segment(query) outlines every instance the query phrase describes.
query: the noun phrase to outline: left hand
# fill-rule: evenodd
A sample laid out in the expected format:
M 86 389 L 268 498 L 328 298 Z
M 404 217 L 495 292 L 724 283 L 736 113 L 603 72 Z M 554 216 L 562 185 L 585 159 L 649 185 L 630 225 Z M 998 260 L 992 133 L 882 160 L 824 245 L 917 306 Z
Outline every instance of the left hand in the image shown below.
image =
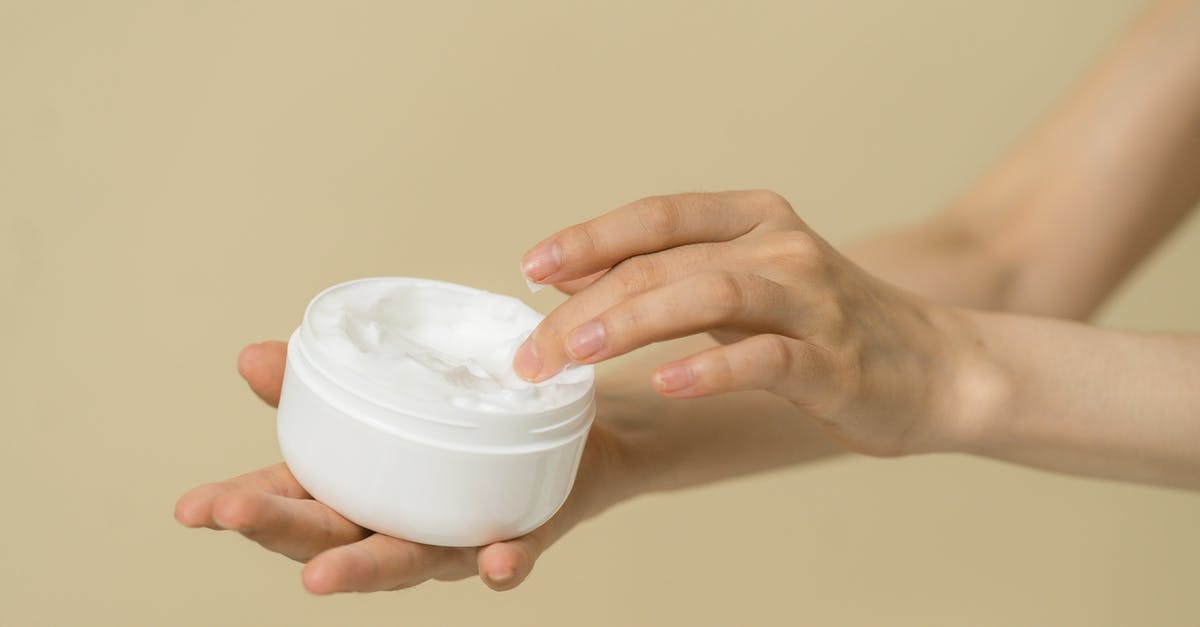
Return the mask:
M 538 283 L 558 285 L 575 294 L 546 317 L 514 357 L 514 367 L 523 377 L 536 381 L 548 378 L 569 363 L 596 363 L 659 341 L 708 332 L 724 345 L 658 367 L 653 376 L 653 387 L 668 397 L 693 397 L 761 388 L 789 399 L 850 449 L 880 456 L 947 448 L 958 384 L 954 330 L 962 318 L 950 308 L 928 302 L 881 281 L 859 268 L 812 231 L 781 196 L 761 190 L 646 198 L 549 236 L 523 256 L 523 273 Z
M 184 526 L 236 531 L 266 549 L 306 563 L 302 573 L 303 584 L 311 593 L 362 592 L 403 589 L 430 580 L 457 580 L 476 575 L 495 591 L 515 588 L 528 576 L 541 553 L 581 521 L 636 493 L 639 477 L 625 468 L 623 443 L 599 421 L 591 428 L 573 488 L 564 506 L 544 525 L 523 536 L 477 548 L 440 547 L 416 543 L 366 530 L 310 496 L 282 462 L 223 481 L 201 485 L 185 493 L 176 504 L 175 517 Z M 239 371 L 258 397 L 273 407 L 279 403 L 287 346 L 281 342 L 264 342 L 244 348 L 238 362 Z M 619 398 L 606 398 L 606 407 L 620 406 Z

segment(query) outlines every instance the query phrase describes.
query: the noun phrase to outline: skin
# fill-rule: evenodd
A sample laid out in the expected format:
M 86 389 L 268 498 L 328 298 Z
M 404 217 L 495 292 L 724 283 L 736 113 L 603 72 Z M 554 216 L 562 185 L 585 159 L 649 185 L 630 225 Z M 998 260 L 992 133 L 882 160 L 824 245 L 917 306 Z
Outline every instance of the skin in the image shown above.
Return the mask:
M 663 396 L 690 398 L 761 389 L 791 401 L 796 420 L 812 419 L 845 448 L 870 455 L 891 456 L 931 452 L 968 452 L 1067 472 L 1200 489 L 1200 346 L 1198 337 L 1123 333 L 1056 319 L 984 312 L 935 303 L 874 278 L 814 234 L 779 196 L 759 191 L 649 198 L 554 235 L 529 256 L 535 260 L 548 249 L 556 264 L 546 280 L 569 280 L 594 273 L 597 265 L 620 259 L 610 270 L 546 317 L 514 357 L 517 371 L 531 380 L 544 380 L 569 363 L 596 363 L 662 340 L 708 331 L 720 344 L 658 367 L 652 379 Z M 724 216 L 728 232 L 713 226 L 717 215 Z
M 652 343 L 707 332 L 722 344 L 655 369 L 653 387 L 668 397 L 685 398 L 762 389 L 789 400 L 850 449 L 879 456 L 938 448 L 928 406 L 937 401 L 935 391 L 954 376 L 951 348 L 941 342 L 942 309 L 880 281 L 856 266 L 808 228 L 783 198 L 771 192 L 749 191 L 647 198 L 556 234 L 527 254 L 524 269 L 531 279 L 553 283 L 575 280 L 611 268 L 551 313 L 517 351 L 513 363 L 517 373 L 535 382 L 551 377 L 569 363 L 597 363 Z
M 1066 102 L 1007 158 L 947 210 L 921 224 L 875 236 L 839 252 L 811 230 L 781 196 L 763 190 L 646 198 L 550 236 L 522 258 L 526 275 L 574 295 L 548 316 L 513 362 L 516 369 L 532 379 L 547 378 L 569 361 L 595 363 L 632 350 L 643 358 L 598 382 L 600 415 L 590 434 L 574 489 L 558 515 L 528 536 L 475 549 L 433 548 L 365 531 L 309 497 L 282 464 L 191 490 L 177 502 L 175 516 L 183 525 L 236 531 L 266 548 L 303 562 L 302 584 L 313 593 L 399 589 L 431 579 L 452 580 L 477 575 L 494 590 L 512 589 L 528 576 L 538 556 L 578 523 L 640 493 L 674 489 L 821 459 L 849 450 L 887 456 L 939 451 L 966 452 L 1064 472 L 1198 489 L 1200 473 L 1200 337 L 1123 333 L 1081 324 L 1144 256 L 1190 213 L 1200 192 L 1200 1 L 1154 2 Z M 286 350 L 281 342 L 265 342 L 244 348 L 237 367 L 254 392 L 271 406 L 277 404 Z M 648 344 L 674 337 L 690 337 L 663 350 Z
M 306 564 L 301 574 L 304 587 L 314 594 L 355 591 L 361 592 L 403 589 L 430 579 L 457 580 L 478 574 L 490 586 L 499 591 L 516 586 L 527 574 L 537 556 L 576 522 L 596 514 L 610 504 L 627 497 L 619 487 L 627 484 L 612 477 L 618 465 L 609 461 L 611 436 L 607 427 L 599 423 L 591 430 L 572 497 L 552 520 L 527 536 L 481 548 L 447 548 L 418 544 L 367 531 L 311 498 L 282 462 L 224 481 L 200 486 L 183 495 L 176 504 L 175 518 L 186 527 L 236 531 L 267 549 Z M 287 344 L 271 341 L 247 346 L 238 358 L 238 370 L 254 392 L 267 404 L 278 406 Z

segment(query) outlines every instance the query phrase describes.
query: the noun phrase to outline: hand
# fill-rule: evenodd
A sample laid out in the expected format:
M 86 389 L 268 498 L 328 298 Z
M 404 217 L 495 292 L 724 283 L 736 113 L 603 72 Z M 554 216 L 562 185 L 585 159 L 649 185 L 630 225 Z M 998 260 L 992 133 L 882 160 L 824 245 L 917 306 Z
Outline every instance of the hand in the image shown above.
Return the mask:
M 306 563 L 302 573 L 303 585 L 314 594 L 392 590 L 414 586 L 429 579 L 458 580 L 477 574 L 494 590 L 513 589 L 528 576 L 539 554 L 575 525 L 628 495 L 631 475 L 619 472 L 616 440 L 599 420 L 593 423 L 573 489 L 566 503 L 552 519 L 526 536 L 477 548 L 452 548 L 423 545 L 372 532 L 358 526 L 308 495 L 283 462 L 224 481 L 200 486 L 184 494 L 176 504 L 175 517 L 184 526 L 236 531 L 267 549 Z M 280 342 L 267 342 L 246 347 L 239 358 L 239 371 L 257 395 L 273 407 L 278 404 L 287 346 Z
M 658 367 L 652 385 L 667 397 L 696 397 L 741 390 L 764 389 L 787 398 L 852 450 L 879 455 L 894 455 L 946 447 L 948 406 L 955 403 L 954 313 L 880 281 L 854 265 L 808 228 L 783 198 L 771 192 L 747 191 L 647 198 L 552 235 L 523 256 L 523 272 L 537 283 L 561 285 L 576 293 L 547 317 L 514 356 L 514 367 L 525 378 L 536 381 L 550 377 L 568 363 L 596 363 L 658 341 L 708 332 L 724 345 Z

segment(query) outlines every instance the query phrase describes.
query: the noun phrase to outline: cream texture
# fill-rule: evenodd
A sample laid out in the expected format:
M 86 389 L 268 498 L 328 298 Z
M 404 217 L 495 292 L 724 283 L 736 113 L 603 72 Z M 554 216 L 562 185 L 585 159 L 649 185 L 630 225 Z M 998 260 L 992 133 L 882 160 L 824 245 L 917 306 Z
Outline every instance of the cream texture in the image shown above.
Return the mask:
M 522 276 L 528 289 L 533 293 L 537 294 L 547 286 L 537 283 L 524 274 L 523 263 L 521 269 Z
M 541 321 L 541 315 L 516 298 L 456 285 L 418 279 L 376 278 L 345 283 L 321 294 L 308 308 L 308 325 L 322 352 L 353 372 L 397 395 L 426 402 L 443 403 L 462 409 L 498 414 L 535 413 L 563 406 L 583 396 L 591 386 L 594 370 L 589 366 L 571 366 L 550 379 L 536 384 L 521 379 L 511 366 L 516 349 Z

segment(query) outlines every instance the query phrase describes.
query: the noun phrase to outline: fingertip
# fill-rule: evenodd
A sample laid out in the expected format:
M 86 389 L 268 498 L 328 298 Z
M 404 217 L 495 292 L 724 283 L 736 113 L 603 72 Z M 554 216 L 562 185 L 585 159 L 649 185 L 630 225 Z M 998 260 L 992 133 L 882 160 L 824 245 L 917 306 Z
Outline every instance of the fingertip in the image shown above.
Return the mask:
M 259 362 L 262 342 L 247 345 L 240 350 L 237 360 L 237 369 L 241 377 L 245 380 L 250 381 L 253 375 L 257 372 L 256 367 Z
M 540 292 L 545 289 L 546 285 L 538 283 L 532 281 L 526 277 L 524 280 L 528 288 L 532 294 L 536 294 Z
M 487 546 L 479 551 L 477 559 L 478 572 L 481 579 L 491 590 L 500 591 L 510 590 L 521 584 L 532 569 L 533 558 L 529 551 L 523 549 L 515 542 L 503 542 Z
M 238 355 L 237 368 L 242 377 L 251 382 L 259 377 L 264 370 L 272 370 L 286 359 L 287 343 L 278 341 L 270 340 L 250 344 L 242 348 Z
M 240 375 L 260 398 L 272 406 L 277 406 L 279 399 L 281 382 L 286 361 L 287 344 L 279 341 L 265 341 L 245 346 L 238 355 L 237 368 Z
M 486 569 L 481 569 L 480 578 L 488 587 L 495 591 L 501 592 L 513 589 L 520 584 L 520 578 L 517 576 L 518 570 L 514 567 L 493 566 Z
M 680 400 L 698 398 L 712 396 L 723 392 L 720 390 L 716 390 L 707 388 L 701 385 L 693 385 L 686 388 L 668 391 L 657 388 L 655 388 L 659 395 L 667 398 Z
M 174 509 L 174 516 L 177 522 L 186 527 L 191 528 L 203 527 L 207 521 L 207 516 L 205 504 L 192 496 L 192 492 L 188 492 L 179 498 L 176 503 Z
M 257 501 L 252 493 L 242 491 L 234 491 L 218 497 L 212 506 L 212 519 L 220 528 L 246 533 L 252 531 L 254 526 L 258 519 L 258 512 Z
M 490 576 L 481 576 L 481 579 L 487 587 L 496 592 L 503 592 L 511 590 L 518 586 L 520 582 L 515 580 L 514 576 L 510 574 L 504 579 L 496 579 Z
M 537 376 L 541 369 L 542 363 L 536 346 L 533 339 L 529 338 L 519 347 L 514 355 L 513 362 L 513 367 L 517 374 L 524 379 L 532 382 L 536 381 Z
M 655 391 L 661 396 L 672 399 L 689 399 L 714 395 L 714 391 L 704 389 L 698 386 L 692 386 L 687 388 L 675 390 L 665 390 L 654 384 Z
M 529 280 L 535 283 L 542 283 L 561 268 L 563 255 L 561 246 L 556 242 L 550 241 L 539 244 L 522 256 L 521 267 L 522 274 Z
M 301 573 L 302 586 L 311 594 L 322 596 L 338 592 L 338 583 L 334 569 L 326 565 L 324 560 L 314 559 L 304 566 Z
M 655 370 L 652 376 L 652 385 L 659 393 L 670 396 L 688 395 L 696 386 L 697 378 L 695 368 L 687 362 L 676 362 L 661 366 Z

